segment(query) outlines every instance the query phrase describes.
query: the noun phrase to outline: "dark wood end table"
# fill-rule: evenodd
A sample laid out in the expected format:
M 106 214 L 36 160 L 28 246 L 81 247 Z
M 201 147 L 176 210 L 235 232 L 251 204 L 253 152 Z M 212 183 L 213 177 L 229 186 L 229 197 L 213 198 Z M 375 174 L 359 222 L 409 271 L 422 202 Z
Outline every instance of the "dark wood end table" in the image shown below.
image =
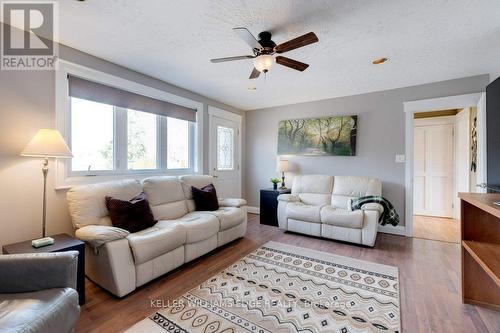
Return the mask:
M 291 189 L 281 189 L 279 188 L 275 190 L 271 188 L 269 189 L 261 189 L 260 194 L 260 223 L 266 225 L 274 226 L 278 226 L 277 214 L 277 210 L 278 204 L 277 197 L 282 194 L 287 194 L 291 193 Z

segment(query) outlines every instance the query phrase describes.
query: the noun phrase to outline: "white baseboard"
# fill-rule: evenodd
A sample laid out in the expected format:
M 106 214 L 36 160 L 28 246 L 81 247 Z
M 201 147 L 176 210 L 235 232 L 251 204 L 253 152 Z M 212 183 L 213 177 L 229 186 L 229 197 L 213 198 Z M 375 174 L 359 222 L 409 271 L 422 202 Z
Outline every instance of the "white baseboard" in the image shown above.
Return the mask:
M 250 213 L 256 214 L 260 214 L 260 207 L 248 206 L 246 206 L 247 212 Z
M 406 236 L 406 230 L 405 226 L 397 226 L 387 225 L 381 226 L 383 225 L 378 225 L 378 232 L 384 233 L 397 235 Z

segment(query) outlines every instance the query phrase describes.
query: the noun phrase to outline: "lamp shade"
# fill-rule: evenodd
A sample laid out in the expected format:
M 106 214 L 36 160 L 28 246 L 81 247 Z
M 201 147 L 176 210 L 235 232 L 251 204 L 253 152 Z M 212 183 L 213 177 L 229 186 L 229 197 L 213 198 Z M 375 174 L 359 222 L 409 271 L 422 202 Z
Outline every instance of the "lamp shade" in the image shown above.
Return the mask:
M 278 160 L 277 163 L 277 172 L 285 172 L 289 171 L 289 165 L 288 160 Z
M 20 154 L 23 156 L 36 157 L 40 157 L 69 158 L 73 157 L 71 152 L 59 131 L 51 129 L 40 129 L 31 140 Z

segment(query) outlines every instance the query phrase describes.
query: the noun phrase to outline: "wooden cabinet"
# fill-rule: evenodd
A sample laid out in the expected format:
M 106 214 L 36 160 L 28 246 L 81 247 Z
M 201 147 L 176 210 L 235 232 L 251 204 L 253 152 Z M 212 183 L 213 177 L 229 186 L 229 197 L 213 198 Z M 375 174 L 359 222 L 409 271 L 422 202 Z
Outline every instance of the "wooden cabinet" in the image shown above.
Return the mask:
M 291 193 L 291 189 L 279 189 L 275 190 L 271 188 L 272 189 L 262 189 L 260 192 L 260 223 L 263 224 L 273 226 L 278 226 L 277 213 L 277 208 L 278 204 L 277 197 L 281 194 L 287 194 Z
M 500 209 L 493 204 L 494 201 L 500 201 L 500 194 L 460 193 L 461 205 L 461 241 L 462 263 L 462 296 L 463 302 L 487 307 L 496 310 L 500 310 Z

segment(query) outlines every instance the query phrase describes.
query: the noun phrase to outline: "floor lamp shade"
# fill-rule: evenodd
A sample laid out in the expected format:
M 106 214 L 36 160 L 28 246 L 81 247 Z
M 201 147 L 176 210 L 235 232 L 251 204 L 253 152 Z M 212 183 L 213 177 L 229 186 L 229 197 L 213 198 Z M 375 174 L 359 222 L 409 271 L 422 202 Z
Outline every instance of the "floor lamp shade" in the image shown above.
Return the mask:
M 39 157 L 43 158 L 42 170 L 43 176 L 43 191 L 42 214 L 42 237 L 46 237 L 46 194 L 48 167 L 48 158 L 69 158 L 73 157 L 71 152 L 59 131 L 51 129 L 40 129 L 30 141 L 21 153 L 22 156 L 35 157 Z M 42 244 L 47 245 L 53 243 L 53 239 L 49 240 L 44 239 Z
M 30 141 L 21 153 L 22 156 L 37 157 L 41 157 L 45 158 L 49 157 L 58 158 L 69 158 L 73 157 L 71 152 L 59 131 L 51 129 L 40 129 Z

